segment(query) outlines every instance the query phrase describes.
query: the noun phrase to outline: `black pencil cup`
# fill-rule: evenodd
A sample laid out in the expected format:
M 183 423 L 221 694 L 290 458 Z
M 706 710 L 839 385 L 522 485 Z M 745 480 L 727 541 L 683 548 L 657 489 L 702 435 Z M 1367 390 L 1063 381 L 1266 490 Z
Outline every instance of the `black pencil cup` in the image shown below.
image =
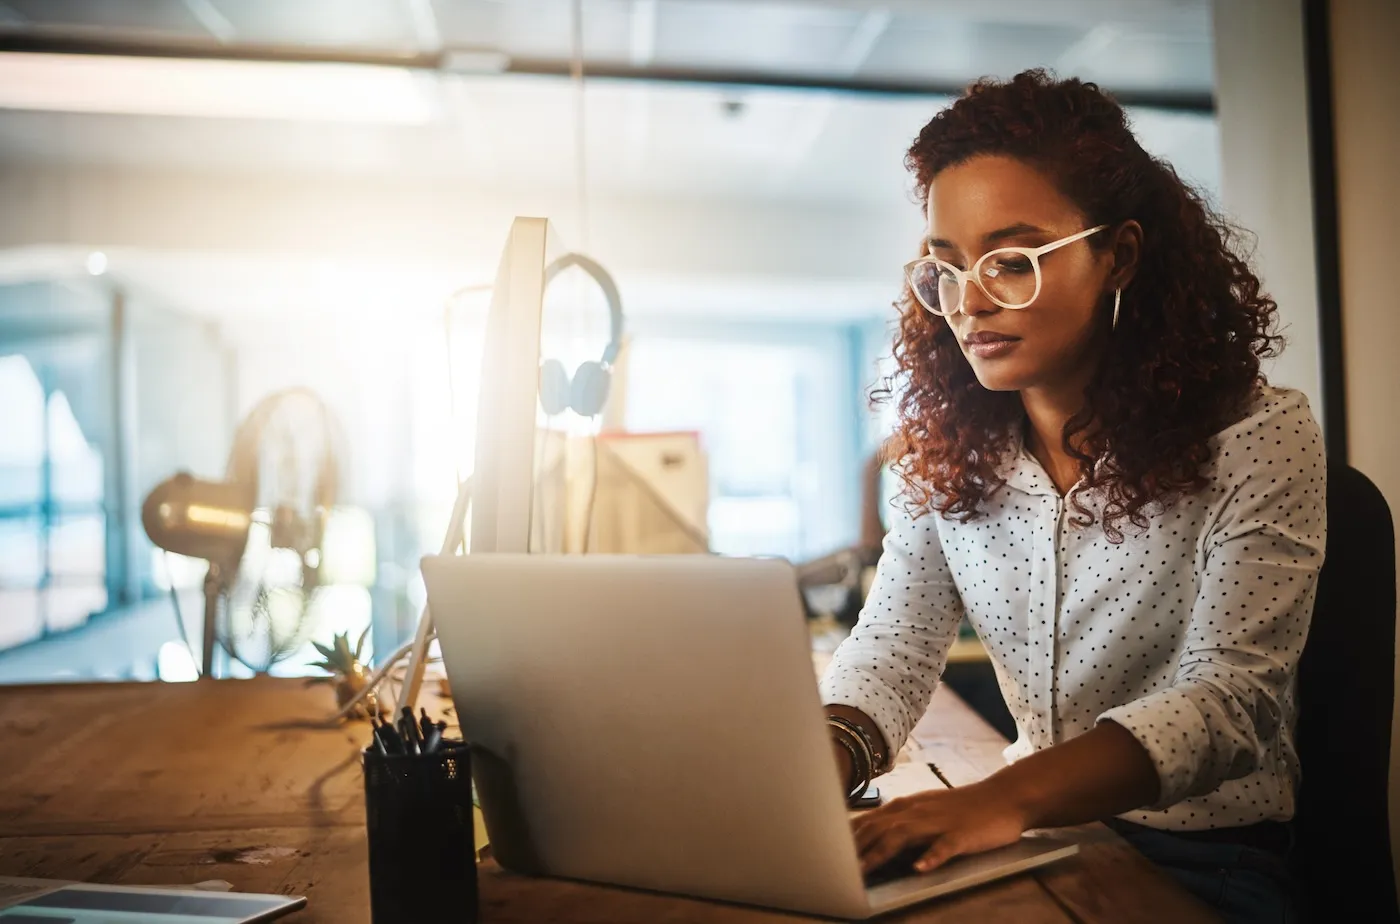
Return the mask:
M 428 756 L 384 755 L 371 746 L 363 753 L 372 920 L 373 924 L 475 924 L 478 920 L 478 894 L 469 752 L 466 744 L 453 743 Z

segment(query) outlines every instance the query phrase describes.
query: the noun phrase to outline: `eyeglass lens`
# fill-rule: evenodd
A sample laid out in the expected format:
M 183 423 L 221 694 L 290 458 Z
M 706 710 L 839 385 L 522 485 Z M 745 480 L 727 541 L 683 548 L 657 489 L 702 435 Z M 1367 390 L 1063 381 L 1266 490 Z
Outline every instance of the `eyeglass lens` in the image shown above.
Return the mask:
M 969 278 L 969 283 L 976 281 L 987 295 L 1004 306 L 1016 308 L 1028 305 L 1034 297 L 1036 290 L 1036 268 L 1032 259 L 1025 254 L 1013 251 L 994 251 L 986 255 L 976 266 L 977 276 Z M 949 315 L 956 313 L 961 306 L 961 286 L 958 273 L 949 265 L 941 262 L 927 262 L 916 265 L 911 274 L 911 284 L 916 294 L 925 307 L 938 314 Z

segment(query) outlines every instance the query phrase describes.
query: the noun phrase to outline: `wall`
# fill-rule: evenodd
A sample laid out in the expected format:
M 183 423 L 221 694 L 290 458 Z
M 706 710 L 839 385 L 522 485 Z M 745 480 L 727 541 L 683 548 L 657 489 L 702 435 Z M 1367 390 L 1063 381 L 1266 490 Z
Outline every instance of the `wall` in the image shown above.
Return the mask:
M 569 215 L 574 207 L 570 197 L 530 191 L 508 195 L 478 187 L 406 178 L 366 181 L 351 177 L 254 176 L 98 167 L 58 167 L 14 163 L 0 170 L 0 250 L 41 245 L 97 246 L 108 250 L 197 254 L 229 253 L 289 260 L 326 259 L 455 268 L 460 283 L 490 281 L 511 219 L 516 215 Z M 878 282 L 882 306 L 899 283 L 899 267 L 918 239 L 923 220 L 917 205 L 900 200 L 887 209 L 785 202 L 635 199 L 597 201 L 592 207 L 590 250 L 621 279 L 672 278 L 689 280 L 806 280 L 835 286 L 845 282 Z M 122 263 L 114 252 L 113 273 Z
M 1276 299 L 1287 348 L 1266 370 L 1274 383 L 1302 389 L 1323 426 L 1317 293 L 1312 216 L 1311 175 L 1301 2 L 1282 3 L 1277 0 L 1218 0 L 1214 5 L 1216 90 L 1221 146 L 1221 205 L 1228 216 L 1255 237 L 1254 263 L 1267 291 Z
M 1400 236 L 1400 61 L 1393 48 L 1400 35 L 1400 4 L 1392 0 L 1334 0 L 1329 5 L 1340 255 L 1345 400 L 1350 462 L 1378 484 L 1395 514 L 1400 514 L 1400 369 L 1393 354 L 1400 339 L 1400 290 L 1395 281 L 1394 245 Z M 1216 0 L 1214 11 L 1222 156 L 1222 198 L 1226 211 L 1258 235 L 1257 263 L 1268 289 L 1278 300 L 1291 345 L 1274 369 L 1275 380 L 1304 389 L 1322 422 L 1321 386 L 1303 37 L 1303 3 L 1274 0 Z M 1400 883 L 1400 699 L 1393 718 L 1390 809 L 1393 854 Z
M 1400 238 L 1400 59 L 1395 52 L 1396 39 L 1400 37 L 1400 5 L 1391 0 L 1335 0 L 1330 5 L 1343 330 L 1350 461 L 1375 482 L 1388 499 L 1393 515 L 1400 515 L 1400 376 L 1395 350 L 1400 341 L 1400 290 L 1396 283 L 1395 245 Z M 1393 858 L 1400 856 L 1400 705 L 1392 734 L 1392 778 L 1390 805 Z

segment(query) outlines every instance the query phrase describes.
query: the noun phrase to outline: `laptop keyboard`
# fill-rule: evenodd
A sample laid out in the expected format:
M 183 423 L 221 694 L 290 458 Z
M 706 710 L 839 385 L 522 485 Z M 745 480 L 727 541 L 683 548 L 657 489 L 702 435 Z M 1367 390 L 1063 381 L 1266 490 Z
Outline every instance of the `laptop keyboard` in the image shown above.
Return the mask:
M 917 847 L 907 848 L 879 867 L 864 876 L 865 886 L 869 888 L 921 874 L 914 869 L 914 863 L 927 851 L 927 844 Z

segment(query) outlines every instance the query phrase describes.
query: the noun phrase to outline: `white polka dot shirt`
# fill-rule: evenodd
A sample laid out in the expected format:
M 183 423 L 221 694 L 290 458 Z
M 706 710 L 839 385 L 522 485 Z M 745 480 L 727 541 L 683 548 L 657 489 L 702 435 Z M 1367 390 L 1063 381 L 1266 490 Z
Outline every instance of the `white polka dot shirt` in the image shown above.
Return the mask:
M 1017 444 L 1001 469 L 1007 483 L 985 503 L 983 516 L 964 524 L 932 513 L 914 519 L 901 513 L 888 533 L 875 580 L 857 626 L 838 649 L 822 681 L 823 701 L 858 707 L 875 721 L 893 749 L 901 746 L 927 707 L 964 614 L 983 640 L 1019 734 L 1005 754 L 1010 761 L 1081 735 L 1107 719 L 1130 731 L 1154 761 L 1161 782 L 1158 803 L 1121 817 L 1157 828 L 1194 830 L 1292 818 L 1299 765 L 1293 739 L 1295 673 L 1311 616 L 1325 540 L 1325 463 L 1320 431 L 1301 392 L 1262 385 L 1246 418 L 1212 437 L 1213 458 L 1204 472 L 1211 485 L 1153 516 L 1146 531 L 1124 524 L 1124 542 L 1114 545 L 1103 533 L 1100 500 L 1082 498 L 1099 520 L 1088 528 L 1071 523 L 1074 512 L 1037 461 Z

